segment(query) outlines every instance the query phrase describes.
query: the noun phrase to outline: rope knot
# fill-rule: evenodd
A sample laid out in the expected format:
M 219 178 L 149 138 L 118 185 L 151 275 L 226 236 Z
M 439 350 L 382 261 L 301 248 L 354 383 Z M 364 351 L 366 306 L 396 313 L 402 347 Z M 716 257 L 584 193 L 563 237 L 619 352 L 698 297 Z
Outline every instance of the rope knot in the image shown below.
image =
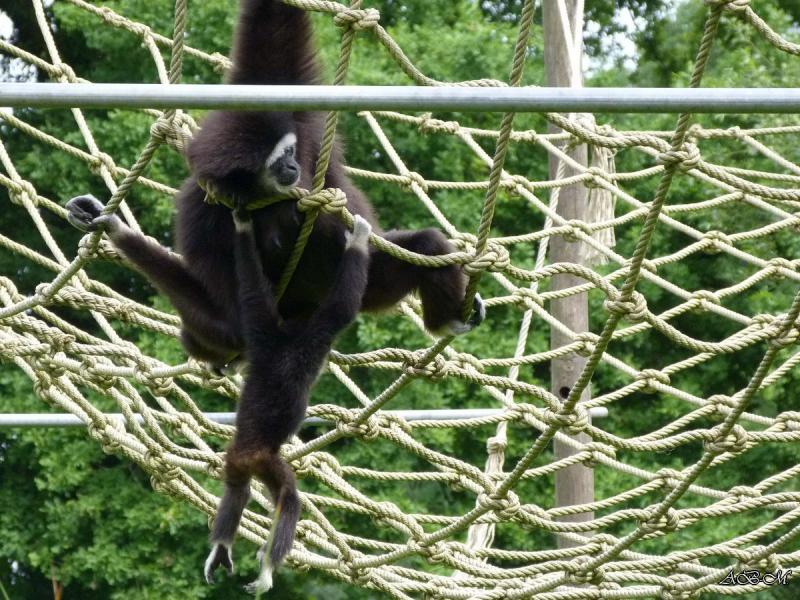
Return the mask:
M 339 188 L 327 188 L 320 191 L 303 197 L 298 200 L 298 209 L 302 212 L 308 212 L 316 210 L 331 214 L 341 213 L 347 207 L 347 199 L 345 194 Z
M 582 461 L 584 465 L 589 468 L 594 468 L 603 461 L 600 460 L 604 457 L 612 460 L 616 460 L 616 449 L 611 445 L 599 442 L 591 442 L 584 445 L 583 450 L 587 457 Z
M 575 350 L 576 354 L 583 357 L 589 357 L 594 352 L 596 345 L 599 340 L 599 335 L 586 331 L 578 333 L 574 336 L 574 341 L 580 345 Z
M 740 453 L 746 449 L 748 441 L 748 436 L 747 432 L 742 426 L 735 424 L 728 434 L 723 434 L 721 425 L 710 430 L 710 438 L 704 443 L 707 449 L 717 454 L 721 454 L 727 452 L 734 454 Z
M 641 391 L 644 393 L 655 393 L 657 389 L 655 384 L 670 385 L 670 379 L 669 375 L 656 369 L 644 369 L 637 374 L 634 379 L 645 383 L 645 384 Z
M 427 182 L 424 177 L 418 173 L 413 171 L 409 171 L 405 176 L 406 180 L 403 182 L 403 186 L 413 191 L 413 184 L 416 184 L 423 192 L 428 193 L 428 186 Z
M 418 364 L 415 357 L 414 362 L 406 362 L 404 366 L 404 372 L 411 377 L 422 377 L 434 380 L 442 380 L 448 373 L 448 365 L 446 360 L 443 356 L 436 354 L 432 360 L 424 364 Z
M 587 556 L 580 556 L 563 565 L 565 572 L 569 581 L 577 585 L 599 585 L 604 578 L 604 574 L 603 570 L 599 568 L 595 569 L 588 568 L 588 563 L 592 560 Z
M 667 509 L 666 513 L 660 516 L 656 517 L 657 509 L 652 507 L 644 510 L 643 517 L 639 522 L 639 526 L 647 533 L 651 533 L 660 531 L 669 532 L 676 530 L 680 525 L 680 518 L 676 510 L 671 507 Z
M 701 161 L 701 156 L 698 147 L 694 144 L 686 142 L 681 150 L 668 150 L 658 155 L 656 159 L 657 164 L 663 165 L 666 169 L 674 168 L 678 168 L 684 171 L 688 171 L 697 167 Z
M 380 424 L 375 415 L 370 415 L 366 421 L 356 424 L 357 417 L 352 413 L 348 411 L 345 413 L 340 414 L 339 418 L 336 422 L 336 429 L 343 435 L 347 437 L 357 437 L 368 441 L 376 439 L 380 432 Z
M 477 500 L 480 505 L 493 511 L 500 518 L 504 521 L 510 521 L 515 520 L 521 508 L 520 502 L 518 497 L 514 492 L 510 491 L 503 496 L 500 496 L 494 493 L 488 494 L 484 492 L 479 495 Z
M 711 304 L 718 305 L 721 303 L 719 298 L 716 293 L 708 290 L 697 290 L 690 295 L 690 301 L 696 304 L 695 309 L 700 310 L 708 310 L 708 305 Z
M 759 545 L 755 545 L 748 548 L 750 556 L 739 562 L 737 571 L 757 570 L 763 573 L 768 572 L 773 573 L 781 569 L 782 566 L 775 554 L 765 554 L 767 550 L 765 546 Z M 761 558 L 754 558 L 758 555 L 762 555 Z
M 454 134 L 458 132 L 460 128 L 459 122 L 453 121 L 445 121 L 433 118 L 432 113 L 428 112 L 420 115 L 418 125 L 419 132 L 423 134 L 441 132 L 449 134 Z
M 510 264 L 510 258 L 508 250 L 499 243 L 489 240 L 485 251 L 480 255 L 473 258 L 471 262 L 464 264 L 463 268 L 466 273 L 471 276 L 483 272 L 501 272 L 508 268 Z
M 709 254 L 716 254 L 723 250 L 725 246 L 733 246 L 732 242 L 729 236 L 723 232 L 715 230 L 707 231 L 701 239 L 707 243 L 703 251 Z
M 590 189 L 603 187 L 601 183 L 609 181 L 609 174 L 603 169 L 597 166 L 593 166 L 588 168 L 585 172 L 588 176 L 588 178 L 584 180 L 584 186 Z
M 690 600 L 696 596 L 696 591 L 687 587 L 693 584 L 695 580 L 690 576 L 682 574 L 678 574 L 669 578 L 665 583 L 660 593 L 661 600 Z
M 792 326 L 788 328 L 788 330 L 783 331 L 784 327 L 782 323 L 778 330 L 777 335 L 769 340 L 769 345 L 779 350 L 796 344 L 800 335 L 800 331 L 797 326 Z
M 736 406 L 735 400 L 730 396 L 723 394 L 716 394 L 709 397 L 708 400 L 709 405 L 713 406 L 715 412 L 720 415 L 725 415 L 728 411 Z
M 672 488 L 679 484 L 682 479 L 682 475 L 679 471 L 669 468 L 662 468 L 655 473 L 656 479 L 660 480 L 661 484 L 667 487 Z
M 778 278 L 782 278 L 785 276 L 782 270 L 784 269 L 792 272 L 796 271 L 796 266 L 795 262 L 781 257 L 776 257 L 769 260 L 767 264 L 768 268 L 770 268 L 774 277 Z
M 800 430 L 800 412 L 794 411 L 785 411 L 776 416 L 775 419 L 776 425 L 780 426 L 783 431 L 796 431 Z
M 548 408 L 544 410 L 543 415 L 544 420 L 550 425 L 557 425 L 564 429 L 569 435 L 576 435 L 584 431 L 589 426 L 589 416 L 587 411 L 581 405 L 576 405 L 570 413 L 555 412 Z
M 741 485 L 731 488 L 728 495 L 737 503 L 745 502 L 749 499 L 761 497 L 761 492 L 754 487 Z
M 102 170 L 105 169 L 111 174 L 116 174 L 117 168 L 113 157 L 106 153 L 98 151 L 92 155 L 89 167 L 90 170 L 93 174 L 97 175 L 101 174 Z
M 624 300 L 618 296 L 616 299 L 608 299 L 603 302 L 604 309 L 610 313 L 625 317 L 634 322 L 640 322 L 645 320 L 649 314 L 646 301 L 643 295 L 633 290 L 630 299 Z
M 584 221 L 576 219 L 566 221 L 565 225 L 570 227 L 570 231 L 564 233 L 563 236 L 568 242 L 575 243 L 581 240 L 578 234 L 582 233 L 590 237 L 593 233 L 590 225 Z
M 706 4 L 733 12 L 744 12 L 749 8 L 751 0 L 705 0 Z
M 373 8 L 361 9 L 352 9 L 348 8 L 339 12 L 334 16 L 333 21 L 337 27 L 350 28 L 355 31 L 359 31 L 375 27 L 380 21 L 380 14 L 378 10 Z
M 515 303 L 522 308 L 527 309 L 531 309 L 535 306 L 543 306 L 544 302 L 540 295 L 535 291 L 529 288 L 517 288 L 512 295 L 515 299 Z
M 191 137 L 191 132 L 185 127 L 184 123 L 172 119 L 161 117 L 152 124 L 150 130 L 150 134 L 153 139 L 159 141 L 168 145 L 179 152 L 183 153 Z
M 27 200 L 34 208 L 38 207 L 38 195 L 33 184 L 25 180 L 19 180 L 21 181 L 12 182 L 12 185 L 9 189 L 9 194 L 11 202 L 16 205 L 24 206 Z

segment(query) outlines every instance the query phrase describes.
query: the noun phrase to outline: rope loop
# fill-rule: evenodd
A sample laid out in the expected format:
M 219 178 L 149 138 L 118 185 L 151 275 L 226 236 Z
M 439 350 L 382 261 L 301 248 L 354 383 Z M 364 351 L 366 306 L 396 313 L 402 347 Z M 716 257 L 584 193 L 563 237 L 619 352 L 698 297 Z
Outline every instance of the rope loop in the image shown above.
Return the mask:
M 361 31 L 366 29 L 373 28 L 379 24 L 380 20 L 380 13 L 376 8 L 358 9 L 347 8 L 337 13 L 332 20 L 337 27 L 349 28 L 355 31 Z
M 746 449 L 748 441 L 748 436 L 747 432 L 742 426 L 735 424 L 729 433 L 725 435 L 722 434 L 722 426 L 717 426 L 710 430 L 710 438 L 706 440 L 705 445 L 706 449 L 717 454 L 721 454 L 727 452 L 734 454 L 740 453 Z

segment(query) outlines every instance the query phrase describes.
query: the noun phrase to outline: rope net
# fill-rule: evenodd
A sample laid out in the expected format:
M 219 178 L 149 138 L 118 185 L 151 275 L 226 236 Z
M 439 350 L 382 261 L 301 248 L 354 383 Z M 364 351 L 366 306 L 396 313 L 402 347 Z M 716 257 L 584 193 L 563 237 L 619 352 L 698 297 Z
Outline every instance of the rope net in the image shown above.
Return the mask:
M 372 244 L 419 265 L 461 264 L 487 299 L 490 321 L 470 335 L 490 335 L 491 312 L 509 308 L 519 323 L 515 352 L 498 358 L 469 353 L 460 340 L 434 339 L 416 349 L 374 348 L 355 354 L 332 352 L 328 373 L 356 399 L 353 408 L 317 403 L 308 412 L 332 425 L 306 440 L 296 438 L 283 449 L 299 477 L 305 510 L 289 566 L 315 569 L 396 598 L 690 598 L 701 592 L 736 595 L 744 589 L 718 585 L 731 568 L 800 568 L 800 492 L 795 491 L 800 465 L 763 474 L 757 484 L 741 485 L 735 459 L 750 450 L 800 441 L 800 412 L 752 411 L 751 399 L 775 385 L 800 362 L 796 349 L 800 297 L 767 313 L 749 314 L 726 305 L 732 298 L 763 296 L 779 280 L 793 292 L 800 280 L 800 260 L 765 255 L 761 241 L 795 235 L 800 223 L 800 166 L 768 147 L 765 137 L 800 134 L 798 123 L 758 129 L 705 129 L 681 114 L 673 131 L 620 131 L 584 115 L 545 115 L 558 134 L 513 129 L 513 114 L 504 115 L 499 130 L 478 129 L 424 115 L 376 112 L 360 114 L 396 170 L 390 173 L 347 167 L 352 177 L 394 184 L 412 194 L 460 249 L 457 253 L 433 258 L 408 252 L 372 235 Z M 104 450 L 126 456 L 151 474 L 153 487 L 214 515 L 224 446 L 233 428 L 207 420 L 192 396 L 205 390 L 233 400 L 242 380 L 214 375 L 194 360 L 161 362 L 127 340 L 138 330 L 176 339 L 180 322 L 174 314 L 126 298 L 85 271 L 94 260 L 118 260 L 113 248 L 97 234 L 86 235 L 77 249 L 58 243 L 49 226 L 67 227 L 61 203 L 41 195 L 0 139 L 0 186 L 42 238 L 38 250 L 0 234 L 0 245 L 19 261 L 54 273 L 30 294 L 20 294 L 11 278 L 0 278 L 0 356 L 30 377 L 37 395 L 49 405 L 79 416 Z M 71 110 L 79 134 L 64 142 L 10 112 L 0 112 L 3 126 L 85 164 L 109 189 L 111 205 L 136 229 L 136 205 L 125 201 L 138 186 L 171 197 L 177 190 L 146 172 L 156 150 L 165 145 L 179 153 L 197 125 L 185 111 L 142 111 L 152 119 L 149 141 L 128 168 L 103 151 L 81 109 Z M 63 0 L 123 34 L 137 37 L 152 57 L 161 83 L 178 83 L 185 54 L 224 71 L 228 59 L 184 44 L 186 2 L 177 0 L 174 35 L 166 37 L 108 8 L 79 0 Z M 344 83 L 355 35 L 372 36 L 416 84 L 441 85 L 418 70 L 382 26 L 377 10 L 319 0 L 284 0 L 288 4 L 329 15 L 343 33 L 335 83 Z M 484 167 L 471 182 L 427 179 L 410 168 L 387 132 L 410 129 L 465 145 Z M 388 411 L 403 391 L 424 394 L 444 378 L 464 381 L 477 404 L 503 409 L 491 417 L 410 422 Z M 707 19 L 690 86 L 698 86 L 720 23 L 740 19 L 781 52 L 799 55 L 800 47 L 775 33 L 744 0 L 709 0 Z M 564 507 L 530 493 L 533 485 L 577 464 L 594 468 L 596 479 L 613 478 L 624 489 L 590 503 Z M 651 393 L 654 415 L 659 401 L 681 406 L 681 416 L 648 432 L 624 437 L 590 421 L 591 408 L 608 407 L 613 416 L 642 393 Z M 49 57 L 48 61 L 0 38 L 0 51 L 61 82 L 85 82 L 61 59 L 41 0 L 31 0 Z M 490 237 L 499 194 L 510 194 L 544 218 L 544 227 L 518 236 Z M 677 281 L 685 271 L 674 267 L 699 258 L 735 263 L 746 275 L 733 286 L 684 288 Z M 587 292 L 608 315 L 598 332 L 574 331 L 547 311 L 549 304 Z M 331 145 L 324 143 L 316 185 L 298 198 L 309 230 L 320 209 L 352 222 L 342 192 L 321 187 Z M 482 217 L 475 234 L 458 231 L 434 200 L 441 189 L 483 195 Z M 588 188 L 591 201 L 616 201 L 616 212 L 594 220 L 565 219 L 558 210 L 560 192 L 567 188 Z M 713 363 L 750 373 L 748 384 L 726 396 L 681 383 Z M 583 358 L 577 383 L 559 398 L 531 374 L 533 367 L 571 356 Z M 543 151 L 559 160 L 555 179 L 536 180 L 503 169 L 507 151 Z M 701 151 L 710 140 L 737 146 L 771 161 L 776 169 L 758 171 L 713 164 Z M 340 462 L 342 444 L 364 440 L 389 446 L 408 469 Z M 270 502 L 257 483 L 239 535 L 260 544 L 270 531 Z M 444 428 L 474 437 L 488 433 L 486 466 L 476 465 L 436 441 Z M 747 530 L 694 548 L 680 542 L 682 532 L 708 519 L 742 522 Z M 593 266 L 546 260 L 549 240 L 562 235 L 604 259 Z M 664 338 L 684 352 L 683 360 L 669 364 L 624 350 L 633 340 Z M 533 2 L 524 3 L 509 83 L 520 85 L 533 14 Z M 726 323 L 728 334 L 717 340 L 698 339 L 681 327 L 689 317 Z M 664 204 L 675 179 L 710 190 L 702 202 Z M 569 343 L 552 350 L 530 350 L 528 333 L 536 327 L 557 330 Z M 662 255 L 646 257 L 653 237 L 668 229 L 689 242 Z M 507 543 L 492 544 L 505 525 L 528 530 L 536 545 Z M 356 374 L 380 372 L 392 379 L 378 395 L 365 394 Z M 422 485 L 429 489 L 424 511 L 405 510 L 402 490 Z M 692 448 L 696 459 L 664 468 L 655 454 Z M 642 169 L 615 173 L 614 153 L 638 153 Z M 654 196 L 644 201 L 625 191 L 629 181 L 651 178 Z M 637 238 L 629 255 L 619 254 L 609 242 L 614 230 Z M 423 332 L 417 299 L 410 297 L 397 310 Z M 717 230 L 726 210 L 748 215 L 734 232 Z M 726 473 L 733 484 L 726 490 L 704 484 L 704 475 Z M 586 143 L 595 159 L 589 168 L 573 159 L 571 151 Z M 575 451 L 567 458 L 553 459 L 547 447 L 554 438 Z M 63 315 L 65 307 L 97 324 L 92 334 Z M 374 535 L 353 534 L 348 524 L 369 518 Z M 580 402 L 594 374 L 605 374 L 591 399 Z M 674 300 L 670 309 L 653 313 L 648 304 L 666 296 Z M 325 140 L 331 142 L 338 121 L 334 112 L 326 120 Z M 578 282 L 557 290 L 551 281 L 562 274 Z M 106 417 L 109 399 L 125 417 L 124 422 Z M 501 86 L 503 81 L 475 80 L 458 85 Z

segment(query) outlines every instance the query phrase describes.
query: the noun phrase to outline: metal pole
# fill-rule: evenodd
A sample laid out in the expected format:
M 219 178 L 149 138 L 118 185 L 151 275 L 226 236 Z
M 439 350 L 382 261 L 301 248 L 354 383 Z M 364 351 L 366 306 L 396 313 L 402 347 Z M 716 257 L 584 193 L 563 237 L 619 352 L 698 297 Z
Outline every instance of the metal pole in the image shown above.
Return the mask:
M 76 415 L 65 413 L 0 413 L 0 427 L 65 427 L 86 426 L 85 422 Z M 503 413 L 503 409 L 449 409 L 445 410 L 405 410 L 383 411 L 385 414 L 403 417 L 406 421 L 475 419 L 495 416 Z M 207 419 L 222 424 L 234 425 L 236 413 L 232 412 L 213 412 L 204 414 Z M 304 426 L 312 425 L 331 424 L 329 420 L 318 417 L 305 418 Z M 594 417 L 602 417 L 608 415 L 606 407 L 593 408 L 591 412 Z M 120 413 L 108 413 L 104 416 L 110 419 L 125 422 L 125 417 Z M 135 418 L 138 423 L 143 423 L 143 417 L 136 413 Z
M 583 47 L 573 41 L 583 39 L 574 35 L 576 23 L 582 24 L 582 1 L 579 8 L 577 0 L 543 2 L 544 57 L 548 85 L 557 86 L 568 85 L 581 86 L 580 54 Z M 594 472 L 580 463 L 558 470 L 555 475 L 555 505 L 560 508 L 594 501 Z M 589 330 L 588 294 L 586 292 L 550 301 L 550 311 L 553 316 L 573 331 L 580 332 Z M 551 391 L 560 398 L 565 400 L 587 361 L 576 353 L 554 359 L 551 363 Z M 560 188 L 557 213 L 565 219 L 587 220 L 588 196 L 587 189 L 581 183 Z M 562 236 L 554 236 L 550 242 L 550 262 L 582 264 L 586 261 L 586 249 L 583 243 L 569 240 Z M 553 276 L 552 292 L 582 284 L 577 277 L 567 274 Z M 576 452 L 574 447 L 554 439 L 554 453 L 557 460 L 569 457 Z M 551 328 L 551 350 L 571 343 L 572 339 L 555 328 Z M 568 153 L 580 165 L 587 165 L 587 147 L 582 143 Z M 594 513 L 588 512 L 561 518 L 560 521 L 579 522 L 591 520 Z M 549 161 L 551 179 L 555 179 L 559 160 L 551 154 Z M 579 544 L 563 536 L 557 536 L 558 547 L 571 547 Z M 588 434 L 582 433 L 572 437 L 583 444 L 592 441 Z M 577 172 L 567 165 L 563 177 L 571 177 Z M 581 396 L 581 401 L 589 400 L 590 396 L 588 387 Z
M 117 84 L 31 83 L 0 83 L 0 106 L 60 108 L 210 108 L 256 110 L 410 110 L 525 112 L 677 113 L 800 113 L 800 88 L 698 88 L 611 88 L 575 89 L 560 87 L 493 88 L 441 86 L 286 86 Z

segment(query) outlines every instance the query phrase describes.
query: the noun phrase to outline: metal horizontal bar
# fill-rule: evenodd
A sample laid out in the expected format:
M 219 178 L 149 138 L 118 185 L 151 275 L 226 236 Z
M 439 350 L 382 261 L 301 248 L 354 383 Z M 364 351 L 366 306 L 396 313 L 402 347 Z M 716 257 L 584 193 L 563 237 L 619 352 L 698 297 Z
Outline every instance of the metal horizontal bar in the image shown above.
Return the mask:
M 660 113 L 688 112 L 703 113 L 800 113 L 800 88 L 552 88 L 534 87 L 516 88 L 396 86 L 291 86 L 117 84 L 1 83 L 0 88 L 0 106 L 66 108 L 213 108 L 257 110 L 402 110 L 551 112 Z
M 65 413 L 49 414 L 45 413 L 1 413 L 0 418 L 0 427 L 73 427 L 87 425 L 76 415 Z M 453 420 L 479 418 L 503 414 L 503 409 L 445 409 L 435 410 L 404 410 L 384 411 L 385 414 L 399 416 L 408 421 L 435 420 Z M 236 413 L 230 412 L 213 412 L 204 414 L 209 420 L 222 424 L 234 424 Z M 605 407 L 597 407 L 589 410 L 590 415 L 594 418 L 607 416 L 608 412 Z M 330 423 L 329 420 L 317 417 L 305 418 L 304 425 L 316 425 Z M 124 422 L 125 418 L 121 413 L 106 413 L 107 418 Z M 134 416 L 139 424 L 143 423 L 143 417 L 138 414 Z

